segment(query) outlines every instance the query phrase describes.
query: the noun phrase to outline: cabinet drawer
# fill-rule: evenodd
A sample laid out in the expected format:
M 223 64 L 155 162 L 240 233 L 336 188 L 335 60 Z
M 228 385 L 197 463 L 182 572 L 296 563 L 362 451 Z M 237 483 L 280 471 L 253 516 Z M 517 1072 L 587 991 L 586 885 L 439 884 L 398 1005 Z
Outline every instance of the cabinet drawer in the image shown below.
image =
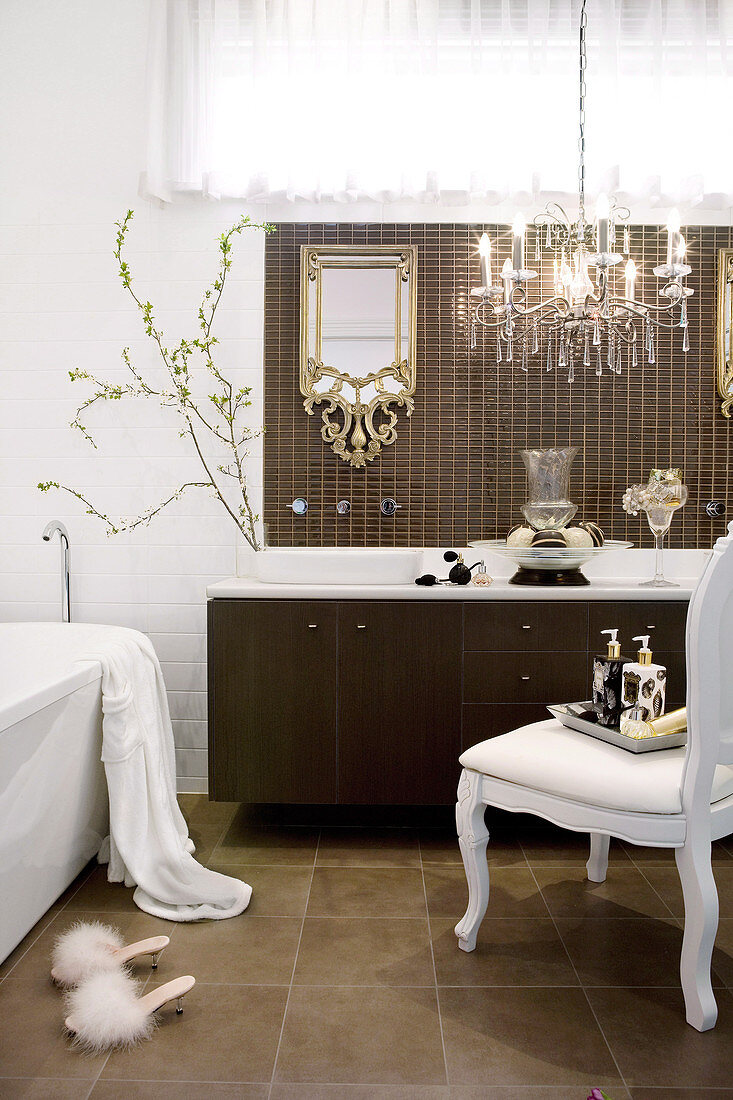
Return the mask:
M 484 703 L 548 703 L 581 700 L 588 697 L 589 686 L 586 653 L 553 652 L 468 652 L 464 654 L 464 685 L 463 702 L 467 704 Z
M 587 647 L 588 604 L 584 602 L 566 601 L 521 602 L 495 601 L 486 604 L 466 603 L 464 615 L 464 651 L 492 650 L 537 651 L 543 650 L 585 651 Z
M 599 602 L 591 604 L 589 616 L 589 649 L 592 654 L 604 652 L 605 638 L 600 631 L 618 626 L 623 655 L 634 658 L 639 645 L 631 640 L 635 636 L 651 634 L 650 646 L 654 652 L 684 651 L 685 647 L 685 630 L 688 605 L 686 601 L 630 601 Z

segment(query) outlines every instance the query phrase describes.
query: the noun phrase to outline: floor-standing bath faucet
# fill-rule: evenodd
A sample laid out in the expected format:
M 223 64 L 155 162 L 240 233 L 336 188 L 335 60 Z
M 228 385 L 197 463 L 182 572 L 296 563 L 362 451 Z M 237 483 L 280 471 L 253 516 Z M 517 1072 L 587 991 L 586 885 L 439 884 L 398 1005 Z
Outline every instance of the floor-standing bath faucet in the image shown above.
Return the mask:
M 48 542 L 54 534 L 58 532 L 61 546 L 62 584 L 62 622 L 71 622 L 70 579 L 70 545 L 68 532 L 64 524 L 59 521 L 50 521 L 46 526 L 43 532 L 43 540 Z

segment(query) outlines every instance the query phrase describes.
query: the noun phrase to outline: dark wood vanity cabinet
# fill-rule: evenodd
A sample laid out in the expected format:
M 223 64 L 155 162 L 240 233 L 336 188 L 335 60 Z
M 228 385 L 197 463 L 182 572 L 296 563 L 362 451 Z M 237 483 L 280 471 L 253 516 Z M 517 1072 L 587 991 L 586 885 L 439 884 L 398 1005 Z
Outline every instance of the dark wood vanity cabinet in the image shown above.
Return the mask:
M 462 748 L 547 716 L 546 704 L 589 698 L 593 655 L 603 651 L 602 629 L 619 626 L 625 656 L 636 656 L 632 636 L 651 632 L 654 656 L 668 667 L 668 709 L 685 704 L 685 601 L 627 601 L 460 600 L 338 601 L 217 599 L 209 601 L 208 616 L 210 798 L 261 803 L 436 805 L 453 803 L 459 771 L 458 757 Z

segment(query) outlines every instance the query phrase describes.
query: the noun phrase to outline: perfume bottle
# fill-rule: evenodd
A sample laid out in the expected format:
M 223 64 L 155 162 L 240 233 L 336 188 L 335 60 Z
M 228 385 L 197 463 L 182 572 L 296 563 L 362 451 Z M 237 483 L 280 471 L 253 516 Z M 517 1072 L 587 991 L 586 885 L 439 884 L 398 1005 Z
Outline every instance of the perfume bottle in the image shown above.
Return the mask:
M 622 710 L 623 671 L 625 666 L 631 663 L 631 658 L 621 657 L 620 644 L 617 639 L 618 627 L 601 631 L 602 635 L 609 635 L 606 654 L 594 656 L 593 689 L 593 707 L 598 724 L 607 727 L 618 727 Z
M 624 732 L 624 719 L 647 722 L 659 717 L 664 713 L 666 685 L 666 667 L 652 662 L 652 652 L 649 646 L 649 635 L 633 638 L 641 643 L 637 661 L 628 663 L 624 668 L 623 675 L 621 732 Z

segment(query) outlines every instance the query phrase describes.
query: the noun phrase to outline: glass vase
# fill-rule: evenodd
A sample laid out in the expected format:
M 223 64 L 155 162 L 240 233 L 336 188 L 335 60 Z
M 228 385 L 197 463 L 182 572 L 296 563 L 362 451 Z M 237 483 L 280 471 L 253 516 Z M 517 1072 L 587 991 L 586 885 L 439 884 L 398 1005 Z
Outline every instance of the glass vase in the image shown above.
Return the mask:
M 572 446 L 567 448 L 531 449 L 520 451 L 527 471 L 529 490 L 529 499 L 521 509 L 527 521 L 535 530 L 556 529 L 564 527 L 575 515 L 578 507 L 568 500 L 569 477 L 572 463 L 577 453 L 577 447 Z
M 663 544 L 665 536 L 669 530 L 675 512 L 684 505 L 687 499 L 687 487 L 679 486 L 676 490 L 674 498 L 664 502 L 647 504 L 645 511 L 649 525 L 655 539 L 655 573 L 652 579 L 645 582 L 641 582 L 640 586 L 660 588 L 665 587 L 679 587 L 678 583 L 667 580 L 664 576 L 663 561 Z

